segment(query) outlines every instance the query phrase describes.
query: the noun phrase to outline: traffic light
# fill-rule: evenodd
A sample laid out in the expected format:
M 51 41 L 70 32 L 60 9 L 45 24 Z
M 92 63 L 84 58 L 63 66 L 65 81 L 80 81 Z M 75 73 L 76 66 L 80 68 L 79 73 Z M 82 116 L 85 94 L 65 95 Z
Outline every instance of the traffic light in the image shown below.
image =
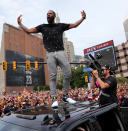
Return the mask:
M 35 61 L 35 69 L 38 70 L 38 61 Z
M 31 70 L 31 68 L 30 61 L 26 61 L 26 70 Z
M 85 82 L 88 83 L 88 76 L 85 76 Z
M 2 69 L 3 71 L 7 71 L 7 63 L 8 62 L 4 61 L 2 63 Z
M 13 69 L 15 72 L 17 68 L 16 61 L 13 61 Z

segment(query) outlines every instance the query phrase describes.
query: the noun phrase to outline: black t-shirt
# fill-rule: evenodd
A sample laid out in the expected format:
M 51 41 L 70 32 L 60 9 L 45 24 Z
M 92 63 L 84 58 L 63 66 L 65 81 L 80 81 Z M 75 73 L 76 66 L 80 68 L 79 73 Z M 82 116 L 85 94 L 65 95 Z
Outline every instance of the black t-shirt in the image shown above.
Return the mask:
M 52 52 L 62 50 L 64 50 L 63 41 L 63 33 L 64 31 L 69 29 L 69 24 L 59 23 L 57 24 L 42 24 L 36 27 L 37 31 L 41 33 L 42 33 L 44 46 L 48 52 Z
M 115 78 L 111 76 L 106 79 L 103 79 L 104 82 L 109 84 L 110 86 L 111 87 L 107 88 L 102 89 L 102 92 L 110 95 L 111 96 L 116 96 L 117 84 L 117 82 Z
M 99 98 L 99 103 L 100 105 L 104 105 L 112 103 L 118 103 L 118 99 L 116 95 L 117 86 L 117 82 L 115 78 L 111 76 L 106 79 L 102 79 L 102 80 L 110 85 L 110 87 L 108 88 L 101 89 L 103 93 L 102 92 Z

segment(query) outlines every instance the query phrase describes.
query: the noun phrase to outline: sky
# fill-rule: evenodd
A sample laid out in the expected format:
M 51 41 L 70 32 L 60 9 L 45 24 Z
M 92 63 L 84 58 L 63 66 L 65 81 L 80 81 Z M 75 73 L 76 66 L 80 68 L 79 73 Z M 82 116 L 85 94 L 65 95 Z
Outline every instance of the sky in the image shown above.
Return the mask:
M 127 41 L 126 40 L 123 24 L 124 21 L 128 15 L 128 0 L 1 0 L 0 3 L 0 40 L 1 42 L 2 36 L 3 24 L 6 23 L 10 24 L 14 26 L 18 26 L 17 21 L 17 17 L 21 14 L 23 15 L 22 20 L 23 24 L 27 27 L 30 28 L 35 27 L 43 23 L 47 23 L 46 15 L 48 10 L 53 10 L 58 13 L 58 14 L 60 18 L 60 22 L 65 23 L 74 23 L 80 19 L 81 17 L 81 12 L 83 9 L 86 13 L 86 19 L 76 28 L 66 31 L 65 34 L 69 41 L 73 42 L 74 47 L 75 55 L 79 55 L 84 56 L 83 50 L 92 46 L 103 43 L 108 41 L 113 40 L 115 46 Z

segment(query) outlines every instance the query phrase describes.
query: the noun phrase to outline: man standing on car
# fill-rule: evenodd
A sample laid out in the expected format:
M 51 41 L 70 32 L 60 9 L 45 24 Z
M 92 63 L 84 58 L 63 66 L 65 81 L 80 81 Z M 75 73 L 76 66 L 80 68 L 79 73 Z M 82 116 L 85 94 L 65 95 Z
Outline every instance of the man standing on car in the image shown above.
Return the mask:
M 59 65 L 61 67 L 64 74 L 64 83 L 63 96 L 63 100 L 72 104 L 77 102 L 69 97 L 68 94 L 68 89 L 70 84 L 71 72 L 70 65 L 64 51 L 63 38 L 63 32 L 72 28 L 74 28 L 81 24 L 86 17 L 86 15 L 84 11 L 81 12 L 81 19 L 76 22 L 72 24 L 59 23 L 55 23 L 55 19 L 56 15 L 54 11 L 53 10 L 49 10 L 47 14 L 47 18 L 48 24 L 42 24 L 36 27 L 28 29 L 22 23 L 21 14 L 17 19 L 17 21 L 20 26 L 25 32 L 30 33 L 42 33 L 43 38 L 43 42 L 44 46 L 47 51 L 46 58 L 47 56 L 48 71 L 49 69 L 50 77 L 50 87 L 51 95 L 53 99 L 52 107 L 58 107 L 58 104 L 56 92 L 56 85 L 57 67 Z
M 97 84 L 97 87 L 98 85 L 101 91 L 100 94 L 101 92 L 99 99 L 99 104 L 102 105 L 106 105 L 112 103 L 118 103 L 118 99 L 116 95 L 117 86 L 117 82 L 115 78 L 112 75 L 111 77 L 111 73 L 109 65 L 106 65 L 102 67 L 102 72 L 103 70 L 102 75 L 103 77 L 101 78 L 99 77 L 98 72 L 97 70 L 93 70 L 92 73 L 92 78 L 90 86 L 91 88 L 95 88 Z M 96 78 L 96 83 L 95 81 Z

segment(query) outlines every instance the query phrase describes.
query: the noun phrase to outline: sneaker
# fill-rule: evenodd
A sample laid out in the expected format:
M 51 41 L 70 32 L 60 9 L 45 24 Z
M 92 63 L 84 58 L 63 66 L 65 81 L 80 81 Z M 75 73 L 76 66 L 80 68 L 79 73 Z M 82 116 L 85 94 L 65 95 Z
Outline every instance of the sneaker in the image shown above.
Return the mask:
M 71 104 L 75 104 L 77 102 L 71 98 L 67 98 L 66 101 Z
M 52 108 L 54 108 L 58 107 L 58 101 L 56 99 L 52 104 Z
M 70 103 L 71 104 L 75 104 L 77 102 L 71 98 L 65 96 L 64 98 L 63 96 L 63 101 L 66 102 Z
M 53 108 L 57 108 L 58 106 L 58 104 L 57 97 L 53 97 L 53 102 L 51 107 Z

